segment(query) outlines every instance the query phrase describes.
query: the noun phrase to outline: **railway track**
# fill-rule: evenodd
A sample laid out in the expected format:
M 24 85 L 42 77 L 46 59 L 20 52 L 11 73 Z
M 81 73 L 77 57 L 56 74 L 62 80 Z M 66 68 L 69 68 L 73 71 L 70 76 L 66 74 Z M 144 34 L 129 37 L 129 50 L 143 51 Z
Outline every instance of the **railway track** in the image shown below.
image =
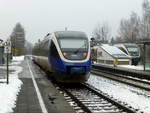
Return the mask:
M 98 64 L 94 64 L 93 66 L 92 64 L 92 69 L 106 70 L 110 72 L 115 73 L 121 74 L 132 77 L 137 77 L 135 78 L 150 80 L 150 76 L 149 72 L 140 71 L 128 69 L 125 68 L 115 67 L 107 65 Z
M 104 93 L 103 93 L 97 89 L 87 84 L 82 84 L 69 87 L 65 85 L 55 85 L 60 92 L 63 93 L 64 96 L 66 100 L 74 109 L 77 113 L 136 113 L 139 111 L 132 108 L 132 107 L 127 105 L 127 104 L 120 102 L 119 102 L 108 95 Z
M 87 84 L 73 85 L 73 86 L 69 84 L 70 85 L 59 84 L 55 82 L 52 81 L 54 85 L 59 91 L 59 92 L 63 94 L 66 100 L 73 108 L 77 113 L 138 113 L 143 113 L 138 110 L 139 109 L 135 109 L 123 102 L 121 102 L 117 100 L 112 97 L 111 97 L 107 94 L 106 94 L 95 88 Z M 42 70 L 44 71 L 43 68 Z M 41 74 L 41 71 L 40 72 Z
M 95 73 L 94 74 L 102 76 L 116 81 L 130 85 L 138 88 L 143 89 L 147 91 L 150 91 L 150 81 L 145 79 L 142 79 L 140 78 L 127 75 L 124 73 L 120 74 L 122 73 L 117 73 L 116 71 L 112 72 L 113 71 L 107 71 L 107 68 L 106 70 L 96 69 L 93 68 L 91 72 L 91 73 Z

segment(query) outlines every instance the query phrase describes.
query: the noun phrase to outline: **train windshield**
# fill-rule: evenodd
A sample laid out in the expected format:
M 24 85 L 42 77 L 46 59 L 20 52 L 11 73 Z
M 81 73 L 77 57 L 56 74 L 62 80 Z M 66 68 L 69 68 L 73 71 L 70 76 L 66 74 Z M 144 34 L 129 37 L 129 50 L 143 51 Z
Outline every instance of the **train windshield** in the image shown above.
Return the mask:
M 139 54 L 139 48 L 136 46 L 126 46 L 127 49 L 131 55 L 132 56 L 138 56 Z
M 59 38 L 58 41 L 63 55 L 66 59 L 73 60 L 82 60 L 86 58 L 87 58 L 88 52 L 88 48 L 89 44 L 88 43 L 88 39 L 84 38 Z
M 77 48 L 83 49 L 87 49 L 88 47 L 88 43 L 86 42 L 89 42 L 85 39 L 75 39 L 65 38 L 61 38 L 60 40 L 59 38 L 60 47 L 63 49 L 71 49 L 69 48 L 75 49 L 79 49 Z
M 138 52 L 138 48 L 134 47 L 131 47 L 127 48 L 129 52 Z

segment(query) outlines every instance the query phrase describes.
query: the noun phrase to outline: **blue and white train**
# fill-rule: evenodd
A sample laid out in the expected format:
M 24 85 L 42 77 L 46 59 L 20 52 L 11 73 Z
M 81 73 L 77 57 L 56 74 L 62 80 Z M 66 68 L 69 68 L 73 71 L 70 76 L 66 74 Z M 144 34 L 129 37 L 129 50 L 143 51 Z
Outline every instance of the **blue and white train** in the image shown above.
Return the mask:
M 91 63 L 90 58 L 90 44 L 88 39 L 85 33 L 78 31 L 58 31 L 51 34 L 48 34 L 44 39 L 44 40 L 36 44 L 33 50 L 33 60 L 38 64 L 44 69 L 47 71 L 52 72 L 51 76 L 55 78 L 56 80 L 60 82 L 79 83 L 87 81 L 90 75 L 90 67 Z

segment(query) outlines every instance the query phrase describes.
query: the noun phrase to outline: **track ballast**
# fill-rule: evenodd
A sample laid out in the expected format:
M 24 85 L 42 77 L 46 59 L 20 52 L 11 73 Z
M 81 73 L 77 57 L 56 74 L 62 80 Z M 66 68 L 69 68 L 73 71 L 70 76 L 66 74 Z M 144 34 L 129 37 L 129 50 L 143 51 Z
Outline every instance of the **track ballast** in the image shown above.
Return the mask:
M 119 102 L 108 95 L 102 92 L 87 84 L 74 85 L 70 87 L 70 85 L 68 88 L 68 85 L 62 85 L 57 84 L 57 89 L 59 89 L 61 93 L 63 93 L 67 101 L 74 109 L 77 113 L 135 113 L 139 111 L 132 108 L 132 107 L 127 105 L 127 104 L 120 102 Z
M 109 69 L 107 70 L 106 68 L 105 70 L 100 67 L 99 69 L 93 68 L 92 69 L 91 73 L 95 73 L 94 74 L 102 76 L 116 81 L 130 85 L 138 88 L 143 89 L 147 91 L 150 91 L 150 84 L 149 80 L 144 79 L 137 77 L 128 75 L 129 72 L 126 73 L 121 71 L 119 73 L 119 69 L 118 71 L 109 71 Z

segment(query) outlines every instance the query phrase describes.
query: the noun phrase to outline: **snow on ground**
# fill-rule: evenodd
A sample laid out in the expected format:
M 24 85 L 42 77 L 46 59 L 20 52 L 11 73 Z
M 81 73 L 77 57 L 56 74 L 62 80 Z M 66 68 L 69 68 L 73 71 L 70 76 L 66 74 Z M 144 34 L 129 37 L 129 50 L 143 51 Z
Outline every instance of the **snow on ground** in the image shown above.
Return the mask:
M 136 65 L 138 66 L 130 65 L 118 65 L 118 67 L 128 68 L 129 69 L 140 70 L 144 70 L 144 66 L 142 65 Z M 145 69 L 150 70 L 150 68 L 146 67 L 148 68 Z
M 136 66 L 132 65 L 119 65 L 118 67 L 128 68 L 131 69 L 140 70 L 144 70 L 144 69 L 143 65 L 138 65 Z
M 24 56 L 15 56 L 17 57 L 13 57 L 13 61 L 15 61 L 19 62 L 24 60 Z
M 24 59 L 24 56 L 15 56 L 17 57 L 13 57 L 13 63 L 12 61 L 11 65 L 17 65 L 21 63 L 21 61 L 25 60 Z
M 126 103 L 134 108 L 139 109 L 142 111 L 144 111 L 146 113 L 150 113 L 150 93 L 145 91 L 143 91 L 139 89 L 134 88 L 127 85 L 116 82 L 108 79 L 97 76 L 91 74 L 90 78 L 88 82 L 88 83 L 92 85 L 98 89 L 99 89 L 105 93 L 109 94 L 110 96 L 114 97 L 114 98 Z
M 22 60 L 23 62 L 24 56 L 19 56 L 21 57 L 14 57 L 12 61 L 11 66 L 10 65 L 9 69 L 14 71 L 10 73 L 9 76 L 9 82 L 8 86 L 6 83 L 1 83 L 6 81 L 6 79 L 0 79 L 0 102 L 1 100 L 0 105 L 0 113 L 8 113 L 13 112 L 13 108 L 15 107 L 15 103 L 16 103 L 17 96 L 21 88 L 22 83 L 23 84 L 21 80 L 18 78 L 18 74 L 22 71 L 22 67 L 21 67 L 16 64 L 20 64 L 21 62 Z M 1 68 L 5 69 L 6 68 L 5 66 L 1 66 L 0 69 L 1 71 Z

